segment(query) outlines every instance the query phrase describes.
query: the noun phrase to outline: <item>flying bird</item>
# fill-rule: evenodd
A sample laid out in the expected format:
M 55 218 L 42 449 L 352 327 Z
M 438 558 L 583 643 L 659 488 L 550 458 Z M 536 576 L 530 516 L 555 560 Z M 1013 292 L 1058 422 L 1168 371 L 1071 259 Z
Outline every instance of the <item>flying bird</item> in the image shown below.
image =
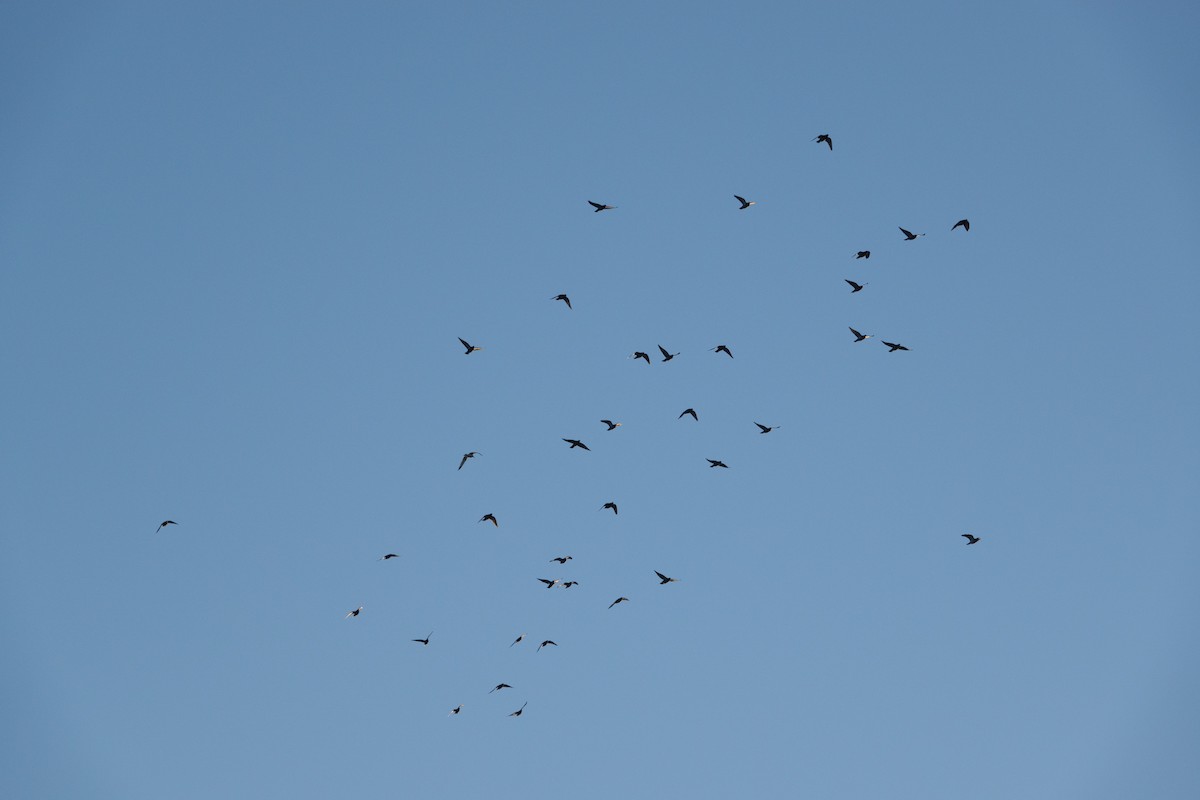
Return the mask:
M 494 526 L 498 528 L 498 521 L 496 517 L 491 513 L 487 513 L 477 521 L 480 522 L 490 521 Z
M 858 259 L 862 259 L 864 258 L 869 259 L 872 251 L 866 250 L 862 251 L 857 251 L 855 258 Z
M 432 634 L 432 630 L 424 639 L 416 639 L 410 640 L 416 643 L 420 643 L 425 646 L 428 646 Z
M 156 529 L 156 533 L 160 531 L 163 528 L 170 525 L 175 525 L 179 524 L 171 520 L 164 520 Z
M 856 293 L 862 290 L 866 284 L 861 285 L 855 282 L 848 279 L 844 279 L 852 288 L 852 293 Z
M 518 717 L 522 715 L 524 709 L 527 705 L 527 702 L 522 705 L 522 707 L 508 715 L 511 717 Z
M 570 588 L 575 585 L 579 583 L 578 581 L 566 581 L 561 584 L 563 588 Z
M 630 358 L 637 359 L 644 359 L 648 365 L 651 363 L 650 359 L 647 353 L 638 351 L 635 351 Z
M 957 228 L 961 226 L 965 231 L 969 232 L 970 228 L 970 223 L 968 219 L 962 219 L 954 224 L 952 227 L 952 231 Z
M 450 715 L 457 715 L 462 711 L 463 705 L 461 704 L 451 710 Z
M 460 471 L 468 460 L 473 458 L 481 453 L 473 451 L 463 455 L 458 468 Z
M 521 633 L 510 645 L 510 648 L 516 644 L 522 642 L 526 635 L 525 633 Z
M 572 308 L 571 303 L 569 297 L 565 294 L 560 294 L 550 299 L 557 301 L 563 301 L 570 310 Z
M 536 579 L 540 582 L 546 584 L 546 588 L 550 589 L 562 582 L 558 579 Z
M 359 615 L 363 609 L 362 605 L 356 609 L 349 612 L 344 618 L 348 618 L 360 616 Z
M 617 427 L 619 427 L 623 424 L 619 422 L 614 422 L 610 420 L 600 420 L 603 425 L 604 423 L 607 427 L 607 431 L 611 431 Z
M 740 202 L 740 210 L 744 210 L 749 207 L 756 204 L 754 201 L 748 201 L 742 197 L 735 195 L 735 199 Z
M 460 337 L 459 336 L 459 340 L 465 348 L 465 354 L 469 355 L 473 352 L 484 349 L 482 347 L 474 346 L 470 344 Z
M 655 571 L 655 574 L 659 577 L 660 581 L 660 585 L 665 585 L 671 582 L 677 582 L 678 579 L 672 578 L 665 576 L 662 572 Z
M 728 465 L 719 460 L 706 459 L 710 464 L 710 468 L 717 467 L 728 468 Z
M 920 236 L 924 236 L 924 233 L 919 234 L 915 234 L 901 227 L 898 229 L 900 229 L 905 236 L 905 240 L 908 241 L 914 240 Z
M 826 143 L 832 152 L 833 146 L 831 137 L 827 134 L 819 134 L 813 141 L 820 143 Z
M 881 340 L 883 344 L 889 347 L 889 352 L 894 352 L 898 350 L 907 351 L 910 349 L 900 344 L 895 343 L 891 343 Z
M 580 441 L 578 440 L 563 438 L 562 440 L 570 444 L 569 449 L 574 449 L 577 447 L 586 450 L 591 451 L 588 447 Z
M 969 546 L 977 543 L 980 541 L 981 537 L 974 536 L 970 534 L 962 534 L 961 537 L 968 539 L 967 544 Z
M 614 515 L 618 515 L 619 513 L 617 505 L 615 502 L 610 501 L 605 503 L 600 510 L 611 509 L 614 513 Z
M 717 353 L 723 352 L 731 358 L 734 358 L 729 348 L 726 345 L 722 344 L 711 349 Z
M 695 421 L 698 421 L 698 416 L 693 408 L 688 408 L 681 413 L 677 419 L 681 419 L 684 415 L 691 415 Z
M 559 557 L 553 558 L 549 562 L 556 562 L 561 564 L 565 564 L 568 560 L 573 560 L 573 556 L 567 556 L 563 557 Z
M 545 640 L 538 646 L 537 651 L 540 651 L 543 647 L 550 646 L 557 646 L 557 643 L 551 640 Z
M 502 683 L 496 686 L 488 692 L 491 693 L 503 689 L 508 688 L 512 688 L 510 684 Z
M 873 335 L 866 335 L 861 333 L 855 329 L 851 327 L 849 329 L 855 337 L 855 342 L 861 342 L 873 337 Z
M 671 354 L 664 348 L 660 345 L 658 345 L 658 349 L 659 349 L 663 356 L 662 360 L 664 363 L 670 361 L 680 353 Z
M 761 424 L 761 423 L 753 422 L 760 430 L 760 434 L 765 434 L 770 432 L 782 426 L 777 426 L 769 427 Z
M 379 560 L 388 560 L 394 558 L 399 557 L 398 554 L 393 553 L 389 553 L 382 556 Z
M 608 608 L 610 609 L 614 606 L 622 602 L 627 602 L 630 600 L 626 597 L 622 596 L 613 601 Z
M 594 202 L 589 200 L 588 203 L 593 206 L 596 213 L 605 210 L 611 210 L 616 208 L 616 207 L 604 204 Z

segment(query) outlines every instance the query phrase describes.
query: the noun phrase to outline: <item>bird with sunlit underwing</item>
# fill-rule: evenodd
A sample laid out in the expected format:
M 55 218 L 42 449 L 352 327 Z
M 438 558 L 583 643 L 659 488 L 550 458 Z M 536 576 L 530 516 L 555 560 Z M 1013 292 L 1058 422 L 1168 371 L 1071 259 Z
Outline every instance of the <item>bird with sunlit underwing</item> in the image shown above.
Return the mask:
M 359 616 L 362 611 L 364 607 L 362 605 L 356 609 L 351 611 L 346 614 L 345 618 L 351 618 Z

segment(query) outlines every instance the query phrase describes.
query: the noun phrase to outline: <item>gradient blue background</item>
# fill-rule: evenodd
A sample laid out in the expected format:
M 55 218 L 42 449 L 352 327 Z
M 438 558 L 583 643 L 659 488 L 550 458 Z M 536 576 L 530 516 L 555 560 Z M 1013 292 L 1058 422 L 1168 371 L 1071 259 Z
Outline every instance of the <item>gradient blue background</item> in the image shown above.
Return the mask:
M 1196 360 L 1197 6 L 1187 3 L 646 4 L 29 3 L 0 8 L 0 366 L 4 374 L 0 586 L 0 792 L 9 798 L 514 797 L 547 792 L 583 799 L 612 797 L 1189 798 L 1200 796 Z M 649 366 L 626 357 L 661 343 L 681 357 Z M 852 340 L 846 326 L 910 346 L 907 354 Z M 572 590 L 544 591 L 538 577 L 580 580 Z M 568 451 L 561 437 L 582 438 L 593 452 Z M 464 358 L 456 336 L 487 348 Z M 929 234 L 906 244 L 896 226 Z M 593 215 L 589 198 L 620 207 Z M 681 579 L 659 588 L 653 569 Z M 844 277 L 870 284 L 851 297 Z M 739 213 L 733 193 L 758 202 Z

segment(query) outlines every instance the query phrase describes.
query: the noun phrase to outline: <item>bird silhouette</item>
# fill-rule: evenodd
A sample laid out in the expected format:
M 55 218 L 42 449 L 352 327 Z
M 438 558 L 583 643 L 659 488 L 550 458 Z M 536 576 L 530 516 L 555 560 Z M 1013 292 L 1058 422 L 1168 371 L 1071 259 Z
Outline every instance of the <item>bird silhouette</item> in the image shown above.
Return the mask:
M 629 357 L 635 359 L 641 359 L 645 360 L 647 364 L 651 363 L 649 356 L 646 352 L 636 351 Z
M 660 585 L 665 585 L 671 582 L 677 582 L 678 579 L 672 578 L 665 576 L 662 572 L 655 571 L 655 574 L 659 577 L 660 581 Z
M 866 250 L 862 251 L 857 251 L 855 258 L 858 259 L 862 259 L 864 258 L 869 259 L 872 251 Z
M 566 588 L 568 589 L 575 585 L 579 583 L 578 581 L 566 581 L 561 584 L 562 588 Z
M 469 355 L 473 352 L 478 351 L 484 349 L 483 347 L 474 346 L 470 344 L 460 337 L 459 336 L 459 340 L 465 348 L 465 354 Z
M 379 560 L 387 560 L 399 557 L 398 554 L 393 553 L 389 553 L 382 556 Z
M 852 293 L 856 293 L 862 290 L 866 284 L 859 284 L 855 282 L 848 279 L 844 279 L 852 288 Z
M 622 596 L 613 601 L 608 608 L 610 609 L 614 606 L 622 602 L 628 602 L 629 598 Z
M 171 520 L 165 520 L 157 527 L 155 533 L 159 532 L 163 528 L 167 526 L 179 524 Z
M 735 195 L 735 199 L 739 201 L 740 205 L 740 210 L 745 210 L 751 206 L 757 204 L 753 201 L 746 201 L 743 197 Z
M 568 560 L 573 560 L 573 556 L 567 556 L 563 557 L 556 557 L 551 559 L 550 562 L 556 562 L 560 564 L 565 564 Z
M 600 420 L 602 424 L 606 425 L 608 431 L 611 431 L 618 427 L 619 427 L 623 424 L 619 422 L 614 422 L 610 420 Z
M 468 460 L 473 458 L 478 455 L 482 454 L 478 452 L 473 451 L 463 455 L 458 468 L 460 471 Z
M 907 351 L 910 349 L 900 344 L 895 343 L 891 343 L 881 340 L 883 344 L 889 347 L 889 352 L 894 352 L 898 350 Z
M 671 360 L 680 353 L 671 354 L 664 348 L 660 345 L 658 345 L 658 349 L 659 349 L 663 356 L 662 362 L 667 362 Z
M 849 326 L 849 329 L 855 337 L 855 342 L 861 342 L 873 337 L 873 335 L 869 335 L 863 334 Z
M 487 513 L 477 521 L 480 522 L 490 521 L 494 526 L 498 528 L 498 521 L 496 517 L 491 513 Z
M 616 503 L 611 501 L 605 503 L 600 510 L 611 509 L 615 515 L 619 514 L 618 508 Z
M 463 705 L 461 704 L 451 710 L 450 715 L 457 715 L 462 711 Z
M 981 539 L 981 537 L 974 536 L 970 534 L 962 534 L 961 536 L 968 539 L 967 544 L 969 546 L 978 543 Z
M 560 579 L 536 579 L 540 582 L 546 584 L 546 588 L 550 589 L 557 585 L 561 583 Z
M 522 642 L 527 634 L 522 633 L 510 644 L 510 648 L 516 644 Z
M 571 303 L 569 297 L 565 294 L 560 294 L 550 299 L 557 301 L 563 301 L 570 310 L 572 308 Z
M 502 683 L 496 686 L 488 692 L 490 693 L 507 688 L 512 688 L 510 684 Z
M 919 234 L 915 234 L 901 227 L 898 229 L 900 229 L 905 236 L 905 240 L 910 241 L 914 240 L 919 237 L 926 235 L 923 233 Z
M 410 640 L 416 643 L 420 643 L 425 646 L 428 646 L 432 634 L 432 630 L 424 639 L 416 639 Z
M 826 143 L 832 152 L 833 147 L 833 143 L 831 137 L 827 134 L 821 134 L 812 140 L 818 143 Z
M 957 228 L 961 226 L 965 231 L 969 232 L 970 228 L 970 223 L 968 219 L 961 219 L 952 226 L 952 231 Z
M 590 448 L 578 440 L 563 438 L 562 440 L 570 444 L 569 449 L 573 449 L 577 447 L 586 450 L 590 451 Z
M 520 717 L 522 714 L 524 709 L 528 704 L 526 701 L 521 708 L 508 715 L 511 717 Z
M 677 419 L 681 419 L 684 415 L 691 415 L 695 421 L 698 421 L 698 417 L 697 414 L 693 408 L 688 408 L 681 413 Z
M 734 358 L 729 348 L 725 344 L 721 344 L 711 349 L 717 353 L 723 352 L 731 358 Z
M 761 424 L 761 423 L 753 422 L 760 430 L 760 434 L 765 434 L 770 432 L 782 426 L 777 426 L 769 427 Z
M 719 460 L 706 459 L 710 464 L 710 468 L 717 467 L 728 468 L 728 465 Z
M 349 612 L 344 618 L 348 618 L 360 616 L 359 615 L 363 609 L 362 605 L 356 609 Z
M 588 203 L 593 206 L 596 213 L 605 210 L 611 210 L 617 207 L 604 204 L 594 202 L 589 200 Z
M 538 646 L 537 651 L 540 651 L 543 647 L 550 646 L 557 646 L 557 643 L 551 640 L 545 640 Z

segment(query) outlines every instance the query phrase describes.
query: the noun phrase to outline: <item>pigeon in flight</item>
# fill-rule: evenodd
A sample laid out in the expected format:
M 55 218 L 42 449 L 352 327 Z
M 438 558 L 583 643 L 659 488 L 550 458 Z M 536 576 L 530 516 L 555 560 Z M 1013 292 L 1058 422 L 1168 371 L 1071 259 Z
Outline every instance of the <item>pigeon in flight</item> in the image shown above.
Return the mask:
M 728 465 L 719 460 L 706 459 L 710 464 L 710 468 L 717 467 L 728 468 Z
M 844 279 L 846 283 L 850 285 L 852 289 L 852 293 L 856 293 L 862 290 L 866 284 L 859 284 L 855 282 L 848 279 Z
M 344 618 L 348 618 L 360 616 L 359 615 L 363 609 L 362 605 L 356 609 L 349 612 Z
M 549 562 L 556 562 L 560 564 L 565 564 L 568 560 L 573 560 L 573 556 L 567 556 L 563 557 L 559 557 L 553 558 Z
M 924 233 L 919 234 L 915 234 L 901 227 L 898 229 L 900 229 L 905 236 L 905 241 L 910 241 L 914 240 L 920 236 L 924 236 Z
M 463 455 L 458 468 L 460 471 L 468 460 L 473 458 L 481 453 L 473 451 Z
M 664 363 L 670 361 L 680 353 L 671 354 L 664 348 L 660 345 L 658 345 L 658 349 L 659 349 L 663 356 L 662 360 Z
M 557 301 L 563 301 L 570 310 L 572 308 L 571 303 L 569 297 L 565 294 L 560 294 L 550 299 Z
M 425 646 L 428 646 L 432 634 L 432 630 L 424 639 L 416 639 L 410 640 L 416 643 L 420 643 Z
M 757 204 L 753 201 L 748 201 L 742 197 L 735 195 L 735 199 L 740 203 L 740 210 L 745 210 L 751 206 Z
M 819 134 L 813 141 L 820 143 L 826 143 L 828 146 L 831 152 L 833 148 L 832 138 L 827 134 Z
M 610 609 L 614 606 L 622 602 L 627 602 L 630 600 L 626 597 L 622 596 L 613 601 L 608 608 Z
M 596 213 L 605 210 L 611 210 L 616 208 L 616 207 L 604 204 L 594 202 L 589 200 L 588 203 L 593 206 Z
M 557 646 L 557 643 L 551 640 L 545 640 L 538 646 L 537 651 L 540 651 L 543 647 L 550 646 Z
M 615 430 L 616 427 L 621 427 L 622 423 L 609 420 L 600 420 L 603 425 L 604 423 L 607 427 L 607 431 Z
M 516 644 L 522 642 L 527 634 L 523 633 L 510 644 L 510 648 Z
M 465 354 L 469 355 L 473 352 L 478 351 L 484 349 L 483 347 L 474 346 L 470 344 L 460 337 L 459 336 L 459 340 L 465 348 Z
M 649 356 L 646 352 L 636 351 L 629 357 L 635 359 L 641 359 L 645 360 L 647 364 L 651 363 Z
M 693 408 L 688 408 L 681 413 L 677 419 L 681 419 L 684 415 L 691 415 L 695 421 L 698 421 L 698 417 L 697 414 Z
M 974 536 L 970 534 L 962 534 L 961 537 L 968 539 L 967 544 L 969 546 L 977 543 L 980 541 L 981 537 Z
M 855 337 L 855 342 L 861 342 L 873 337 L 873 335 L 866 335 L 861 333 L 855 329 L 851 327 L 849 329 Z
M 496 686 L 488 692 L 491 693 L 503 689 L 508 688 L 512 688 L 511 686 L 505 683 L 501 683 Z
M 760 434 L 765 434 L 770 432 L 782 426 L 777 426 L 769 427 L 761 424 L 761 423 L 753 422 L 760 430 Z
M 394 558 L 399 557 L 399 555 L 394 553 L 389 553 L 382 556 L 379 560 L 388 560 Z
M 157 527 L 155 533 L 159 532 L 163 528 L 170 525 L 177 525 L 177 523 L 172 520 L 165 520 Z
M 957 228 L 962 227 L 965 231 L 969 232 L 970 228 L 970 223 L 968 219 L 962 219 L 955 223 L 952 227 L 952 231 Z
M 864 258 L 869 259 L 872 251 L 866 250 L 862 251 L 857 251 L 855 258 L 858 259 L 862 259 Z
M 540 582 L 546 584 L 546 588 L 550 589 L 557 585 L 561 583 L 560 579 L 536 579 Z
M 898 350 L 907 351 L 910 349 L 900 344 L 895 343 L 891 343 L 881 340 L 883 344 L 889 347 L 889 352 L 894 352 Z
M 520 717 L 522 714 L 524 709 L 527 705 L 527 702 L 522 705 L 522 707 L 508 715 L 511 717 Z
M 494 526 L 498 528 L 498 521 L 496 517 L 491 513 L 487 513 L 477 521 L 480 522 L 490 521 Z
M 570 444 L 569 449 L 582 448 L 582 449 L 590 451 L 590 448 L 578 440 L 563 438 L 562 440 Z
M 677 582 L 679 579 L 672 578 L 665 576 L 662 572 L 655 571 L 655 574 L 659 577 L 660 581 L 660 585 L 665 585 L 671 582 Z
M 731 358 L 734 358 L 729 348 L 726 345 L 722 344 L 713 348 L 713 351 L 717 353 L 723 352 Z
M 611 509 L 614 513 L 614 515 L 618 515 L 619 513 L 617 505 L 615 502 L 610 501 L 605 503 L 600 510 Z

